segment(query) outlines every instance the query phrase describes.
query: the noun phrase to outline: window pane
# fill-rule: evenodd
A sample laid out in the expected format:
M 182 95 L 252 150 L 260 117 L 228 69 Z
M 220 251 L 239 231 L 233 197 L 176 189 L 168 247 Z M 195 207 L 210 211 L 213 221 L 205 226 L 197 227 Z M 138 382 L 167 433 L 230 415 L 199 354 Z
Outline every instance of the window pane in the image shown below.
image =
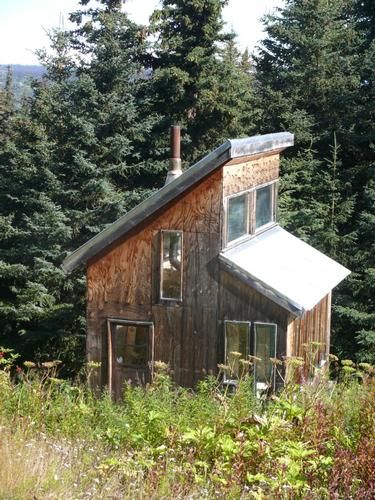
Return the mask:
M 276 356 L 276 325 L 260 324 L 255 324 L 255 355 L 262 360 L 256 362 L 255 371 L 255 379 L 256 383 L 263 383 L 268 384 L 273 382 L 272 378 L 273 374 L 272 365 L 270 358 Z
M 113 353 L 116 364 L 122 365 L 141 366 L 146 366 L 149 359 L 148 350 L 150 336 L 149 335 L 149 327 L 144 325 L 114 325 L 112 329 L 112 337 Z
M 182 232 L 174 231 L 163 232 L 162 233 L 162 243 L 161 282 L 161 297 L 164 298 L 176 300 L 181 300 L 182 272 Z
M 272 195 L 273 185 L 270 185 L 256 190 L 256 229 L 270 222 L 272 222 L 273 218 L 272 205 Z
M 249 354 L 249 323 L 235 323 L 227 322 L 225 327 L 226 333 L 226 363 L 230 368 L 231 376 L 238 377 L 240 369 L 239 359 L 247 359 L 247 355 Z
M 246 217 L 246 195 L 242 195 L 232 198 L 228 198 L 228 210 L 227 221 L 228 241 L 232 241 L 247 233 L 247 229 L 246 224 L 247 224 Z

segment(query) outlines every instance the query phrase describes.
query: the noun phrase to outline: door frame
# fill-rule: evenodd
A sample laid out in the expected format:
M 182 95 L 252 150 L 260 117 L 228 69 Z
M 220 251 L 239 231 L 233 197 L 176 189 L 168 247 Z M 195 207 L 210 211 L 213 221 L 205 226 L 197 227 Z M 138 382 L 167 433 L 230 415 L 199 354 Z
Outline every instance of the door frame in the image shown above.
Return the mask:
M 110 394 L 112 394 L 112 384 L 113 366 L 112 362 L 113 358 L 112 333 L 112 324 L 119 324 L 133 326 L 133 325 L 148 326 L 150 330 L 151 336 L 151 349 L 150 370 L 151 380 L 153 379 L 154 373 L 154 323 L 150 321 L 134 320 L 125 319 L 121 318 L 107 318 L 107 329 L 108 351 L 107 353 L 108 357 L 108 389 Z

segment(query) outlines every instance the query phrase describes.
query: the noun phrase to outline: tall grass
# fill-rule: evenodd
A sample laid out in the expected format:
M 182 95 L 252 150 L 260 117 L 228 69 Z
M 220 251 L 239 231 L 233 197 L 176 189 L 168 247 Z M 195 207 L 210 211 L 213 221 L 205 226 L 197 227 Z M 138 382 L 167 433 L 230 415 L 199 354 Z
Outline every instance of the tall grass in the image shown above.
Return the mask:
M 58 363 L 47 363 L 38 367 L 31 363 L 16 370 L 10 366 L 17 362 L 7 351 L 2 356 L 0 375 L 0 498 L 241 498 L 373 498 L 375 494 L 375 422 L 375 386 L 372 367 L 368 365 L 356 366 L 350 362 L 333 361 L 331 368 L 339 379 L 337 383 L 329 380 L 326 372 L 321 371 L 304 384 L 295 384 L 290 374 L 283 392 L 264 400 L 255 399 L 251 377 L 245 375 L 231 395 L 217 379 L 210 377 L 201 382 L 195 392 L 175 386 L 162 365 L 152 384 L 145 388 L 125 386 L 123 401 L 114 404 L 108 394 L 95 395 L 83 384 L 74 384 L 58 378 Z

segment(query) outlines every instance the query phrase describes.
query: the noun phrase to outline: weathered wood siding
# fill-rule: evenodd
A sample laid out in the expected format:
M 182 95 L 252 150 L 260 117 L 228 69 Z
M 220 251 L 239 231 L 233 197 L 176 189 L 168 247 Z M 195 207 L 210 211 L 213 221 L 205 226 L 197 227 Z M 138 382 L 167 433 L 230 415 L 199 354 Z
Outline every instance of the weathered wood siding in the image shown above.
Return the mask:
M 288 326 L 289 313 L 277 304 L 255 290 L 235 277 L 224 269 L 220 269 L 219 302 L 219 315 L 221 331 L 220 340 L 218 347 L 218 360 L 224 360 L 224 322 L 227 320 L 272 323 L 277 324 L 277 357 L 281 357 L 286 355 L 287 347 L 286 338 Z
M 216 334 L 217 314 L 217 281 L 216 258 L 220 250 L 220 223 L 222 204 L 222 170 L 219 169 L 161 213 L 146 221 L 145 226 L 140 228 L 105 254 L 89 263 L 87 270 L 87 350 L 88 360 L 102 361 L 102 368 L 94 383 L 101 385 L 107 384 L 107 342 L 106 321 L 108 317 L 132 320 L 153 321 L 155 328 L 155 359 L 170 363 L 176 382 L 186 385 L 192 385 L 207 372 L 213 372 L 216 368 L 217 338 Z M 159 300 L 160 229 L 183 230 L 183 303 Z
M 273 181 L 278 179 L 279 175 L 279 154 L 272 154 L 255 157 L 257 158 L 252 157 L 244 159 L 240 163 L 234 162 L 228 162 L 223 168 L 223 195 L 227 196 L 251 189 L 259 185 Z
M 223 204 L 224 197 L 277 179 L 279 174 L 279 155 L 274 153 L 267 156 L 247 158 L 226 164 L 178 199 L 138 227 L 122 241 L 118 242 L 87 265 L 87 354 L 89 360 L 101 361 L 102 367 L 93 383 L 104 386 L 108 381 L 108 369 L 107 318 L 113 318 L 140 321 L 148 321 L 154 323 L 154 359 L 169 363 L 177 383 L 191 387 L 207 373 L 216 373 L 218 362 L 224 361 L 224 320 L 276 323 L 278 327 L 277 346 L 277 356 L 302 355 L 301 345 L 310 340 L 327 340 L 329 329 L 329 295 L 301 320 L 292 319 L 288 312 L 230 274 L 219 266 L 217 257 L 221 249 L 224 211 Z M 160 300 L 159 295 L 160 274 L 160 230 L 183 230 L 183 300 L 179 302 Z M 287 333 L 291 337 L 287 344 Z
M 317 342 L 321 344 L 317 349 L 316 362 L 317 364 L 329 354 L 330 338 L 331 299 L 331 293 L 329 293 L 310 311 L 306 312 L 301 318 L 290 317 L 288 328 L 288 337 L 287 356 L 294 356 L 303 357 L 306 359 L 307 353 L 311 352 L 312 342 Z

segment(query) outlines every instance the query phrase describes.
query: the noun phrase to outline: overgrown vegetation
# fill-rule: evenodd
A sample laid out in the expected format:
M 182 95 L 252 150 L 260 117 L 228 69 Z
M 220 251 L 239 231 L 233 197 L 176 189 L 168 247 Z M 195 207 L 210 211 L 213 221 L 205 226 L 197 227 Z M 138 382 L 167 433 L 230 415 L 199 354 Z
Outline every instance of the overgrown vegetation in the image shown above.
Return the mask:
M 157 370 L 153 383 L 145 388 L 125 386 L 123 401 L 114 404 L 108 394 L 96 395 L 82 382 L 73 384 L 58 377 L 60 362 L 48 362 L 38 365 L 27 361 L 22 367 L 16 367 L 17 359 L 12 352 L 2 350 L 0 356 L 0 390 L 2 395 L 0 407 L 0 466 L 1 498 L 145 498 L 290 498 L 373 498 L 375 491 L 375 444 L 373 438 L 375 430 L 375 390 L 374 368 L 367 364 L 356 365 L 350 360 L 339 361 L 333 357 L 330 368 L 339 379 L 338 383 L 329 381 L 326 370 L 316 370 L 314 377 L 302 385 L 295 385 L 297 373 L 306 368 L 298 359 L 288 360 L 289 374 L 285 388 L 282 392 L 265 400 L 254 398 L 252 378 L 248 376 L 242 378 L 236 391 L 228 391 L 215 377 L 202 380 L 195 392 L 174 386 L 164 364 L 156 363 Z M 84 380 L 99 366 L 91 365 L 81 374 Z

